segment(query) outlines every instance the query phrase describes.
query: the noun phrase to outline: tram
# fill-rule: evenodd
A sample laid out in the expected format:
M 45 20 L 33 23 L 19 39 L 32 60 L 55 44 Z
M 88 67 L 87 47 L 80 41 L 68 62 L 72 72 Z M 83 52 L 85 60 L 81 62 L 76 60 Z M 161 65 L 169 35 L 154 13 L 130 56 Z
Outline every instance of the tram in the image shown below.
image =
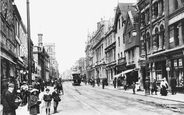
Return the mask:
M 81 81 L 81 77 L 79 72 L 72 72 L 73 81 L 72 85 L 75 86 L 80 86 Z

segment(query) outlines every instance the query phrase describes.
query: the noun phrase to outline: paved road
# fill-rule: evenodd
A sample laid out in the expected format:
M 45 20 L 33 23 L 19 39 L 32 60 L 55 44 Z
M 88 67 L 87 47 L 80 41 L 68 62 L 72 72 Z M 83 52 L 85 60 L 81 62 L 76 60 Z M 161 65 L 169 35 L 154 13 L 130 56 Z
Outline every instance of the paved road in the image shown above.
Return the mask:
M 181 115 L 184 113 L 175 112 L 169 108 L 164 108 L 158 105 L 151 104 L 144 101 L 134 99 L 137 95 L 128 94 L 117 91 L 105 89 L 103 89 L 95 87 L 85 86 L 86 85 L 80 86 L 72 86 L 71 83 L 64 83 L 65 94 L 62 96 L 62 100 L 58 108 L 59 113 L 55 114 L 58 115 L 108 115 Z

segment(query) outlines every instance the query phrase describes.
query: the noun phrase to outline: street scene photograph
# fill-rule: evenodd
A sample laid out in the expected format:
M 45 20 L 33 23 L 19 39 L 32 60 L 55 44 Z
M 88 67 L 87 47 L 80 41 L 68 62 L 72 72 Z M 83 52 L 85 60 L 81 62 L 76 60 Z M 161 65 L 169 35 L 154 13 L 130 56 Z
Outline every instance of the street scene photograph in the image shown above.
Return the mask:
M 184 115 L 184 0 L 0 0 L 0 97 L 0 115 Z

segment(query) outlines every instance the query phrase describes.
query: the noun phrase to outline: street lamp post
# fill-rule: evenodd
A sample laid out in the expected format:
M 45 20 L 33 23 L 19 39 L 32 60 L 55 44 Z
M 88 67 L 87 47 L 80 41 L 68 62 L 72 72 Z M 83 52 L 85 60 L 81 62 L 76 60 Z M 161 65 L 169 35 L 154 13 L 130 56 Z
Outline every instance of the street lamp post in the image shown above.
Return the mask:
M 32 63 L 31 58 L 31 42 L 30 27 L 30 11 L 29 4 L 29 0 L 27 0 L 27 33 L 28 47 L 28 72 L 29 70 L 28 75 L 28 81 L 30 86 L 32 83 L 32 77 L 31 66 L 32 65 L 31 61 Z

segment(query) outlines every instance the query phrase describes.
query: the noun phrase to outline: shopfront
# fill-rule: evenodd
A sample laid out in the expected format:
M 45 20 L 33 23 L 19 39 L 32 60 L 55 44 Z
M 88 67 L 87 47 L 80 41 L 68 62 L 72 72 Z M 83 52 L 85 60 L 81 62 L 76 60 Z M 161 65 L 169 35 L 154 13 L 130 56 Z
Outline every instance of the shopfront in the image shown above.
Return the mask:
M 175 54 L 171 54 L 170 57 L 169 64 L 170 62 L 170 69 L 171 67 L 170 71 L 171 77 L 175 77 L 177 82 L 177 87 L 176 85 L 177 89 L 177 93 L 178 92 L 184 93 L 184 66 L 183 68 L 184 62 L 184 56 L 182 51 L 178 51 L 178 53 L 175 52 Z

